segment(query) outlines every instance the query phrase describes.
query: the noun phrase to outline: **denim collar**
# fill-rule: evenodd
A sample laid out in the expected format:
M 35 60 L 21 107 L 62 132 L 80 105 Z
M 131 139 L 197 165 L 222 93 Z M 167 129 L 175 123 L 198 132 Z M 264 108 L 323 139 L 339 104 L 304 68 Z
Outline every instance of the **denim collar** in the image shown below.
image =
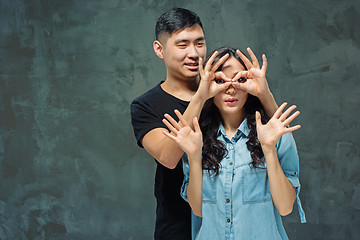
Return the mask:
M 250 131 L 247 124 L 247 119 L 245 118 L 238 128 L 237 131 L 237 132 L 234 137 L 236 142 L 241 135 L 241 133 L 247 137 L 248 137 Z M 223 125 L 221 122 L 218 132 L 218 136 L 221 135 L 223 135 L 223 137 L 227 138 L 227 136 Z

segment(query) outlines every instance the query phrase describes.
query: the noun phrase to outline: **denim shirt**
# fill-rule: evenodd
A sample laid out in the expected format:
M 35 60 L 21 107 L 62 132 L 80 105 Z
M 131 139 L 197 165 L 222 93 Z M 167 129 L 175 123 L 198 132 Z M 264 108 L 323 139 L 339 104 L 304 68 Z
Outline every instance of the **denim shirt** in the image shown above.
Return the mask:
M 230 140 L 227 136 L 222 124 L 219 129 L 218 139 L 222 141 L 226 146 L 228 153 L 222 160 L 218 175 L 215 177 L 207 172 L 207 170 L 203 170 L 203 188 L 202 196 L 203 200 L 202 209 L 202 219 L 193 215 L 192 221 L 193 239 L 227 239 L 231 240 L 240 239 L 288 239 L 280 215 L 273 204 L 270 190 L 265 160 L 264 169 L 256 168 L 251 166 L 252 159 L 246 145 L 248 138 L 249 131 L 246 118 L 239 127 L 234 137 Z M 285 175 L 296 190 L 296 200 L 300 217 L 302 223 L 306 222 L 305 215 L 300 202 L 299 161 L 295 142 L 291 134 L 287 133 L 280 138 L 276 145 L 277 153 L 280 164 Z M 189 167 L 186 153 L 183 158 L 184 179 L 181 191 L 181 196 L 187 201 L 186 193 L 189 180 Z

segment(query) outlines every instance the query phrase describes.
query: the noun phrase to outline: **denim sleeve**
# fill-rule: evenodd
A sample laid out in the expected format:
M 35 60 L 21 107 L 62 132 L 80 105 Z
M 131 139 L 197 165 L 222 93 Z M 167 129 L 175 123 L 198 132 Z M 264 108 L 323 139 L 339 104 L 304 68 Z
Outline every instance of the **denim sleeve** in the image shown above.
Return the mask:
M 301 223 L 305 223 L 306 221 L 305 214 L 302 207 L 299 194 L 300 194 L 300 189 L 301 187 L 299 179 L 299 159 L 295 142 L 293 137 L 290 132 L 282 136 L 277 144 L 277 152 L 280 164 L 285 175 L 288 179 L 296 191 L 296 200 L 300 217 Z
M 187 154 L 185 153 L 182 158 L 181 161 L 182 161 L 184 177 L 180 192 L 181 197 L 186 201 L 188 202 L 187 195 L 187 189 L 189 182 L 189 165 L 187 157 Z

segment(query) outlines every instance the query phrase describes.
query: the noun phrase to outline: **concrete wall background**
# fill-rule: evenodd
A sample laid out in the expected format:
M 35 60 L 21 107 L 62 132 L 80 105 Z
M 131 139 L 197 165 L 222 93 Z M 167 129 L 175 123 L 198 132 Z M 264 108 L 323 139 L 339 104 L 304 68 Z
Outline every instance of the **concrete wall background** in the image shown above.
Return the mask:
M 165 78 L 165 70 L 161 60 L 156 57 L 152 49 L 156 19 L 166 10 L 173 7 L 186 7 L 198 13 L 204 24 L 209 51 L 222 45 L 244 48 L 250 45 L 257 55 L 266 52 L 269 63 L 267 76 L 272 91 L 279 103 L 286 101 L 298 105 L 301 114 L 297 121 L 303 126 L 295 135 L 301 161 L 302 202 L 307 216 L 308 224 L 300 224 L 296 209 L 283 220 L 290 239 L 358 239 L 360 235 L 359 112 L 360 89 L 358 85 L 360 45 L 360 2 L 335 0 L 303 1 L 258 0 L 236 1 L 172 1 L 108 0 L 104 1 L 88 0 L 3 0 L 0 4 L 0 210 L 0 239 L 152 239 L 155 215 L 153 189 L 155 163 L 147 153 L 136 146 L 130 121 L 129 105 L 133 99 Z

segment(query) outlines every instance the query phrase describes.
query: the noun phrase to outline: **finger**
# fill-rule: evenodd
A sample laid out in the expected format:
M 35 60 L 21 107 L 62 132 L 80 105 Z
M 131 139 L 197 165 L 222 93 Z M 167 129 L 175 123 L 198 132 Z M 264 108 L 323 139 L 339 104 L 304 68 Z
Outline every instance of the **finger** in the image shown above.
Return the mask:
M 249 93 L 250 89 L 251 91 L 250 86 L 248 81 L 245 82 L 232 82 L 232 84 L 235 88 L 246 92 Z
M 168 114 L 166 114 L 164 115 L 166 119 L 170 122 L 172 126 L 176 128 L 178 131 L 181 127 L 181 125 L 174 119 Z
M 232 81 L 232 79 L 227 77 L 224 73 L 225 72 L 220 71 L 216 71 L 218 72 L 215 72 L 215 78 L 217 79 L 221 79 L 225 81 Z
M 285 101 L 276 111 L 273 116 L 273 117 L 278 118 L 279 118 L 283 110 L 287 104 Z
M 297 111 L 294 113 L 288 118 L 284 121 L 283 122 L 284 125 L 287 126 L 301 113 L 298 111 Z
M 266 73 L 268 62 L 267 64 L 267 59 L 264 53 L 262 56 L 263 64 L 261 68 L 261 70 L 265 71 Z
M 199 58 L 199 70 L 200 76 L 204 76 L 203 60 L 202 58 Z
M 204 68 L 205 71 L 209 71 L 212 65 L 215 58 L 218 54 L 218 51 L 215 51 L 211 56 L 205 66 L 205 70 Z
M 289 115 L 296 107 L 297 106 L 293 105 L 287 109 L 279 118 L 279 121 L 280 119 L 283 123 Z
M 250 48 L 249 46 L 247 49 L 247 50 L 252 60 L 253 67 L 258 68 L 260 68 L 259 65 L 258 61 L 255 55 L 251 49 Z
M 215 94 L 215 95 L 219 92 L 223 91 L 229 88 L 229 86 L 233 83 L 231 82 L 226 82 L 222 84 L 217 84 L 217 90 Z
M 170 131 L 171 132 L 175 135 L 177 135 L 178 131 L 173 125 L 171 125 L 169 121 L 165 119 L 162 120 L 162 121 Z
M 246 81 L 246 78 L 245 78 L 247 74 L 247 71 L 239 71 L 232 79 L 233 82 L 242 82 Z M 241 79 L 242 78 L 244 79 Z
M 211 71 L 215 72 L 229 57 L 229 54 L 228 53 L 226 54 L 219 59 L 211 68 Z
M 285 133 L 292 132 L 299 129 L 300 127 L 301 129 L 301 125 L 295 125 L 297 126 L 290 127 L 285 129 Z
M 257 111 L 256 111 L 255 115 L 256 121 L 256 125 L 257 127 L 262 126 L 261 117 L 260 113 Z
M 201 131 L 197 117 L 194 117 L 193 120 L 193 124 L 195 132 L 201 132 Z
M 180 112 L 176 109 L 174 111 L 177 116 L 178 117 L 180 122 L 182 126 L 183 127 L 188 126 L 188 124 L 186 120 Z
M 163 134 L 173 140 L 176 141 L 176 137 L 175 136 L 170 134 L 169 132 L 165 131 L 163 131 Z
M 249 59 L 239 50 L 237 48 L 236 52 L 241 59 L 244 63 L 247 69 L 248 70 L 253 67 L 253 65 Z

